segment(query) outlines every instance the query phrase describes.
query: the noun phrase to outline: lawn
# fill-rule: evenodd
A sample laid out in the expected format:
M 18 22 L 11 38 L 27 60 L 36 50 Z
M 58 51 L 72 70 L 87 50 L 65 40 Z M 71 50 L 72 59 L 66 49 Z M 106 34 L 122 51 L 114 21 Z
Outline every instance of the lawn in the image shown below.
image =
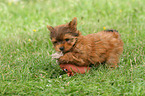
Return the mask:
M 0 0 L 0 95 L 5 96 L 3 95 L 15 96 L 19 95 L 26 96 L 30 95 L 37 96 L 43 95 L 45 96 L 52 95 L 54 96 L 59 95 L 66 96 L 64 95 L 74 96 L 78 95 L 82 96 L 89 95 L 118 96 L 145 96 L 145 5 L 145 0 Z M 106 29 L 114 29 L 118 30 L 124 43 L 124 51 L 120 59 L 119 68 L 115 69 L 105 68 L 102 65 L 98 68 L 93 67 L 90 72 L 85 74 L 79 75 L 78 74 L 72 77 L 68 77 L 60 68 L 56 61 L 51 58 L 51 54 L 55 53 L 52 44 L 50 40 L 49 33 L 46 26 L 49 25 L 54 26 L 66 23 L 72 20 L 74 17 L 78 17 L 78 28 L 82 33 L 84 35 L 97 32 Z

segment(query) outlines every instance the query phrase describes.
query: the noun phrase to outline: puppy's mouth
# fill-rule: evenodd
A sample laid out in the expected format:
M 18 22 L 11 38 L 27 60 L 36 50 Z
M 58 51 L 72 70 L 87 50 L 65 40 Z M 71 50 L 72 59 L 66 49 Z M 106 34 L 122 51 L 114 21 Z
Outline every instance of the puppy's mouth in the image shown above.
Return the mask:
M 64 53 L 63 54 L 70 52 L 70 50 L 66 51 L 65 50 L 60 52 Z
M 60 50 L 59 52 L 64 54 L 68 52 L 70 52 L 70 50 L 67 50 L 63 49 L 65 50 Z

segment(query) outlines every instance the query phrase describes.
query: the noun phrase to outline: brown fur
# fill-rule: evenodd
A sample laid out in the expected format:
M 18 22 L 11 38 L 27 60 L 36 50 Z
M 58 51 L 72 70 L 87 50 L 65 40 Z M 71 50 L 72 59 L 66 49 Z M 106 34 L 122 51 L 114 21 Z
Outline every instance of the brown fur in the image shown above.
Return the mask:
M 105 63 L 111 67 L 118 67 L 117 63 L 119 62 L 119 56 L 122 54 L 123 50 L 123 43 L 118 32 L 115 30 L 109 30 L 103 31 L 96 33 L 90 34 L 86 36 L 81 35 L 81 34 L 77 28 L 76 29 L 77 23 L 77 18 L 75 17 L 72 21 L 66 24 L 60 25 L 53 28 L 53 27 L 47 25 L 48 30 L 49 29 L 51 33 L 50 34 L 51 39 L 54 45 L 55 50 L 61 52 L 63 52 L 64 55 L 59 58 L 58 60 L 60 64 L 74 64 L 80 66 L 88 66 L 92 64 L 97 65 L 98 65 L 105 62 Z

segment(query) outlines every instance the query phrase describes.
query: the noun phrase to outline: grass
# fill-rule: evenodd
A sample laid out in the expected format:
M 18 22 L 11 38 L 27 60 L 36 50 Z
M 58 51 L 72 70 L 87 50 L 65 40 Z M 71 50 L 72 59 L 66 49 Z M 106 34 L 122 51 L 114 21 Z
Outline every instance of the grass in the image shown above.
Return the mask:
M 20 0 L 17 2 L 11 2 L 8 0 L 1 0 L 0 3 L 0 87 L 0 95 L 11 95 L 37 95 L 35 96 L 44 95 L 70 95 L 68 96 L 78 95 L 82 96 L 87 95 L 120 96 L 145 96 L 145 38 L 145 5 L 144 7 L 145 1 L 143 0 L 77 0 L 28 0 Z M 80 75 L 76 75 L 72 77 L 68 77 L 66 73 L 65 75 L 61 70 L 55 60 L 52 60 L 51 55 L 55 52 L 50 41 L 49 36 L 49 32 L 46 27 L 46 25 L 50 25 L 54 26 L 65 23 L 70 21 L 74 17 L 78 17 L 78 29 L 85 35 L 103 30 L 103 28 L 110 29 L 117 29 L 121 35 L 121 37 L 124 42 L 124 52 L 120 59 L 119 68 L 113 70 L 105 68 L 102 65 L 98 68 L 93 68 L 89 73 Z

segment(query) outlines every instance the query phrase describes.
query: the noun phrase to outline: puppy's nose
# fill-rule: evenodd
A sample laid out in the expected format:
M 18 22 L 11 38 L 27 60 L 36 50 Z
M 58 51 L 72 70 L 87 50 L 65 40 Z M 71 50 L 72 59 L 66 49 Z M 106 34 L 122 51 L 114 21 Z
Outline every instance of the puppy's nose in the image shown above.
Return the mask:
M 64 50 L 64 47 L 62 47 L 58 48 L 62 51 Z

